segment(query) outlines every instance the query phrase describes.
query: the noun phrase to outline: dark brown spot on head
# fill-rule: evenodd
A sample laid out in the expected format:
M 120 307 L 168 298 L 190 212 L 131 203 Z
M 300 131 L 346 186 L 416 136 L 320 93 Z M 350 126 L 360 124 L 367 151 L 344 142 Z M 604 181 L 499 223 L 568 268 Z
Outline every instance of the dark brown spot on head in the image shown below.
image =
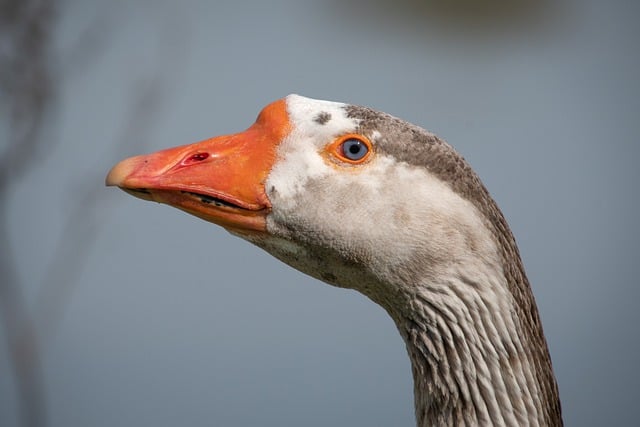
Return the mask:
M 327 112 L 320 112 L 314 119 L 315 122 L 321 125 L 323 125 L 327 123 L 327 122 L 331 120 L 331 114 Z

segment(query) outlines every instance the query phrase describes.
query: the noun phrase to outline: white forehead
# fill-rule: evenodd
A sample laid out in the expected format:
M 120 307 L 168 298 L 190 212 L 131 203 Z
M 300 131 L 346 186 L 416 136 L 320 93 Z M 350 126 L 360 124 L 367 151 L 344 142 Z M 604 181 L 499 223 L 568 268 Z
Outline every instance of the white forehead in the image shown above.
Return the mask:
M 347 117 L 346 104 L 335 102 L 311 99 L 297 95 L 290 95 L 285 98 L 289 122 L 292 126 L 291 132 L 282 140 L 278 147 L 278 160 L 274 165 L 267 179 L 266 188 L 277 190 L 277 195 L 269 194 L 270 198 L 278 197 L 278 204 L 282 206 L 295 202 L 301 193 L 305 193 L 305 187 L 308 180 L 336 173 L 335 168 L 330 167 L 320 153 L 323 147 L 332 142 L 337 136 L 355 131 L 359 123 L 357 119 Z
M 312 99 L 293 94 L 286 97 L 287 110 L 290 122 L 293 127 L 293 132 L 301 135 L 323 137 L 334 137 L 340 134 L 356 131 L 359 121 L 358 119 L 348 117 L 346 109 L 347 104 L 336 102 Z

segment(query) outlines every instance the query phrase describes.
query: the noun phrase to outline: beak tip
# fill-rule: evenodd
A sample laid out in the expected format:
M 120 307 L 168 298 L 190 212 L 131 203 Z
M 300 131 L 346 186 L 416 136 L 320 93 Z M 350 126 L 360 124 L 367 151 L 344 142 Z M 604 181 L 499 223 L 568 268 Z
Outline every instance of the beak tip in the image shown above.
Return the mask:
M 120 187 L 124 182 L 128 176 L 132 173 L 135 166 L 135 162 L 131 162 L 130 159 L 125 159 L 114 166 L 109 172 L 105 180 L 105 186 L 116 186 Z

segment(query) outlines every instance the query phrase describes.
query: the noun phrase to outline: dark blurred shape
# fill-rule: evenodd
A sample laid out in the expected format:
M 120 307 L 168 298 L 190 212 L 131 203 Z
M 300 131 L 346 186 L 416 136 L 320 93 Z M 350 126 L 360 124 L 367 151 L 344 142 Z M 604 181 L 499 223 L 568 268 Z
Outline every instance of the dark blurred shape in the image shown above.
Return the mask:
M 349 18 L 352 25 L 358 25 L 386 30 L 400 28 L 414 31 L 418 29 L 430 34 L 436 33 L 446 38 L 462 38 L 471 41 L 481 41 L 485 38 L 492 38 L 507 35 L 520 35 L 527 36 L 544 33 L 553 28 L 557 28 L 557 24 L 564 15 L 565 7 L 563 1 L 539 0 L 369 0 L 343 0 L 333 2 L 333 7 L 340 10 L 339 16 Z
M 23 165 L 30 157 L 18 155 L 38 146 L 37 137 L 51 93 L 51 67 L 49 53 L 50 36 L 55 9 L 55 2 L 44 0 L 0 0 L 0 95 L 3 101 L 2 109 L 10 116 L 8 145 L 0 155 L 0 191 L 4 190 L 10 177 L 14 179 L 25 172 Z
M 55 20 L 56 5 L 54 1 L 40 0 L 1 0 L 0 6 L 0 113 L 7 118 L 7 138 L 0 153 L 0 240 L 3 245 L 3 252 L 0 258 L 0 318 L 3 324 L 18 393 L 21 417 L 20 421 L 23 426 L 38 427 L 46 425 L 45 397 L 37 332 L 26 304 L 19 273 L 16 269 L 8 231 L 10 226 L 7 217 L 8 198 L 11 186 L 20 177 L 30 170 L 34 163 L 32 159 L 42 148 L 42 142 L 46 140 L 40 137 L 46 114 L 52 99 L 52 68 L 50 59 L 51 35 Z
M 55 246 L 48 269 L 40 285 L 26 282 L 17 266 L 17 251 L 11 243 L 9 213 L 11 206 L 9 198 L 22 177 L 37 170 L 41 159 L 52 152 L 58 140 L 46 131 L 54 125 L 52 119 L 60 105 L 56 102 L 59 88 L 103 53 L 115 25 L 111 17 L 127 8 L 116 8 L 114 14 L 98 13 L 67 51 L 56 50 L 52 43 L 59 16 L 67 16 L 70 5 L 52 0 L 0 0 L 0 129 L 3 133 L 0 143 L 0 241 L 3 245 L 0 254 L 0 327 L 4 329 L 11 371 L 15 380 L 17 406 L 20 413 L 18 424 L 25 427 L 43 427 L 49 423 L 46 389 L 41 359 L 46 350 L 46 341 L 52 337 L 79 280 L 84 261 L 102 224 L 100 217 L 110 208 L 101 195 L 104 171 L 94 168 L 65 186 L 75 185 L 73 201 L 65 204 L 65 223 L 48 225 L 62 228 L 64 232 Z M 180 53 L 185 54 L 186 30 L 174 35 L 174 25 L 180 19 L 172 14 L 162 23 L 155 73 L 147 74 L 133 85 L 128 123 L 123 130 L 121 140 L 114 144 L 114 160 L 124 156 L 119 152 L 132 145 L 130 141 L 147 141 L 158 112 L 164 104 L 164 98 L 182 63 Z M 29 310 L 28 290 L 37 290 L 34 310 Z M 164 65 L 166 58 L 176 59 L 174 63 Z

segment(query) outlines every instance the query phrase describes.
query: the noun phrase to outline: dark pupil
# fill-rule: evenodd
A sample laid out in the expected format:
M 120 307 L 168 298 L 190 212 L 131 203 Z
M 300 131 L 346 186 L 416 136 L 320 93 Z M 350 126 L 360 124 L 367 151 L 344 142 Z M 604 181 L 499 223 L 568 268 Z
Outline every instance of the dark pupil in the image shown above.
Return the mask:
M 361 144 L 359 141 L 353 141 L 355 142 L 350 142 L 348 148 L 349 153 L 354 155 L 358 154 L 361 150 L 362 149 Z

